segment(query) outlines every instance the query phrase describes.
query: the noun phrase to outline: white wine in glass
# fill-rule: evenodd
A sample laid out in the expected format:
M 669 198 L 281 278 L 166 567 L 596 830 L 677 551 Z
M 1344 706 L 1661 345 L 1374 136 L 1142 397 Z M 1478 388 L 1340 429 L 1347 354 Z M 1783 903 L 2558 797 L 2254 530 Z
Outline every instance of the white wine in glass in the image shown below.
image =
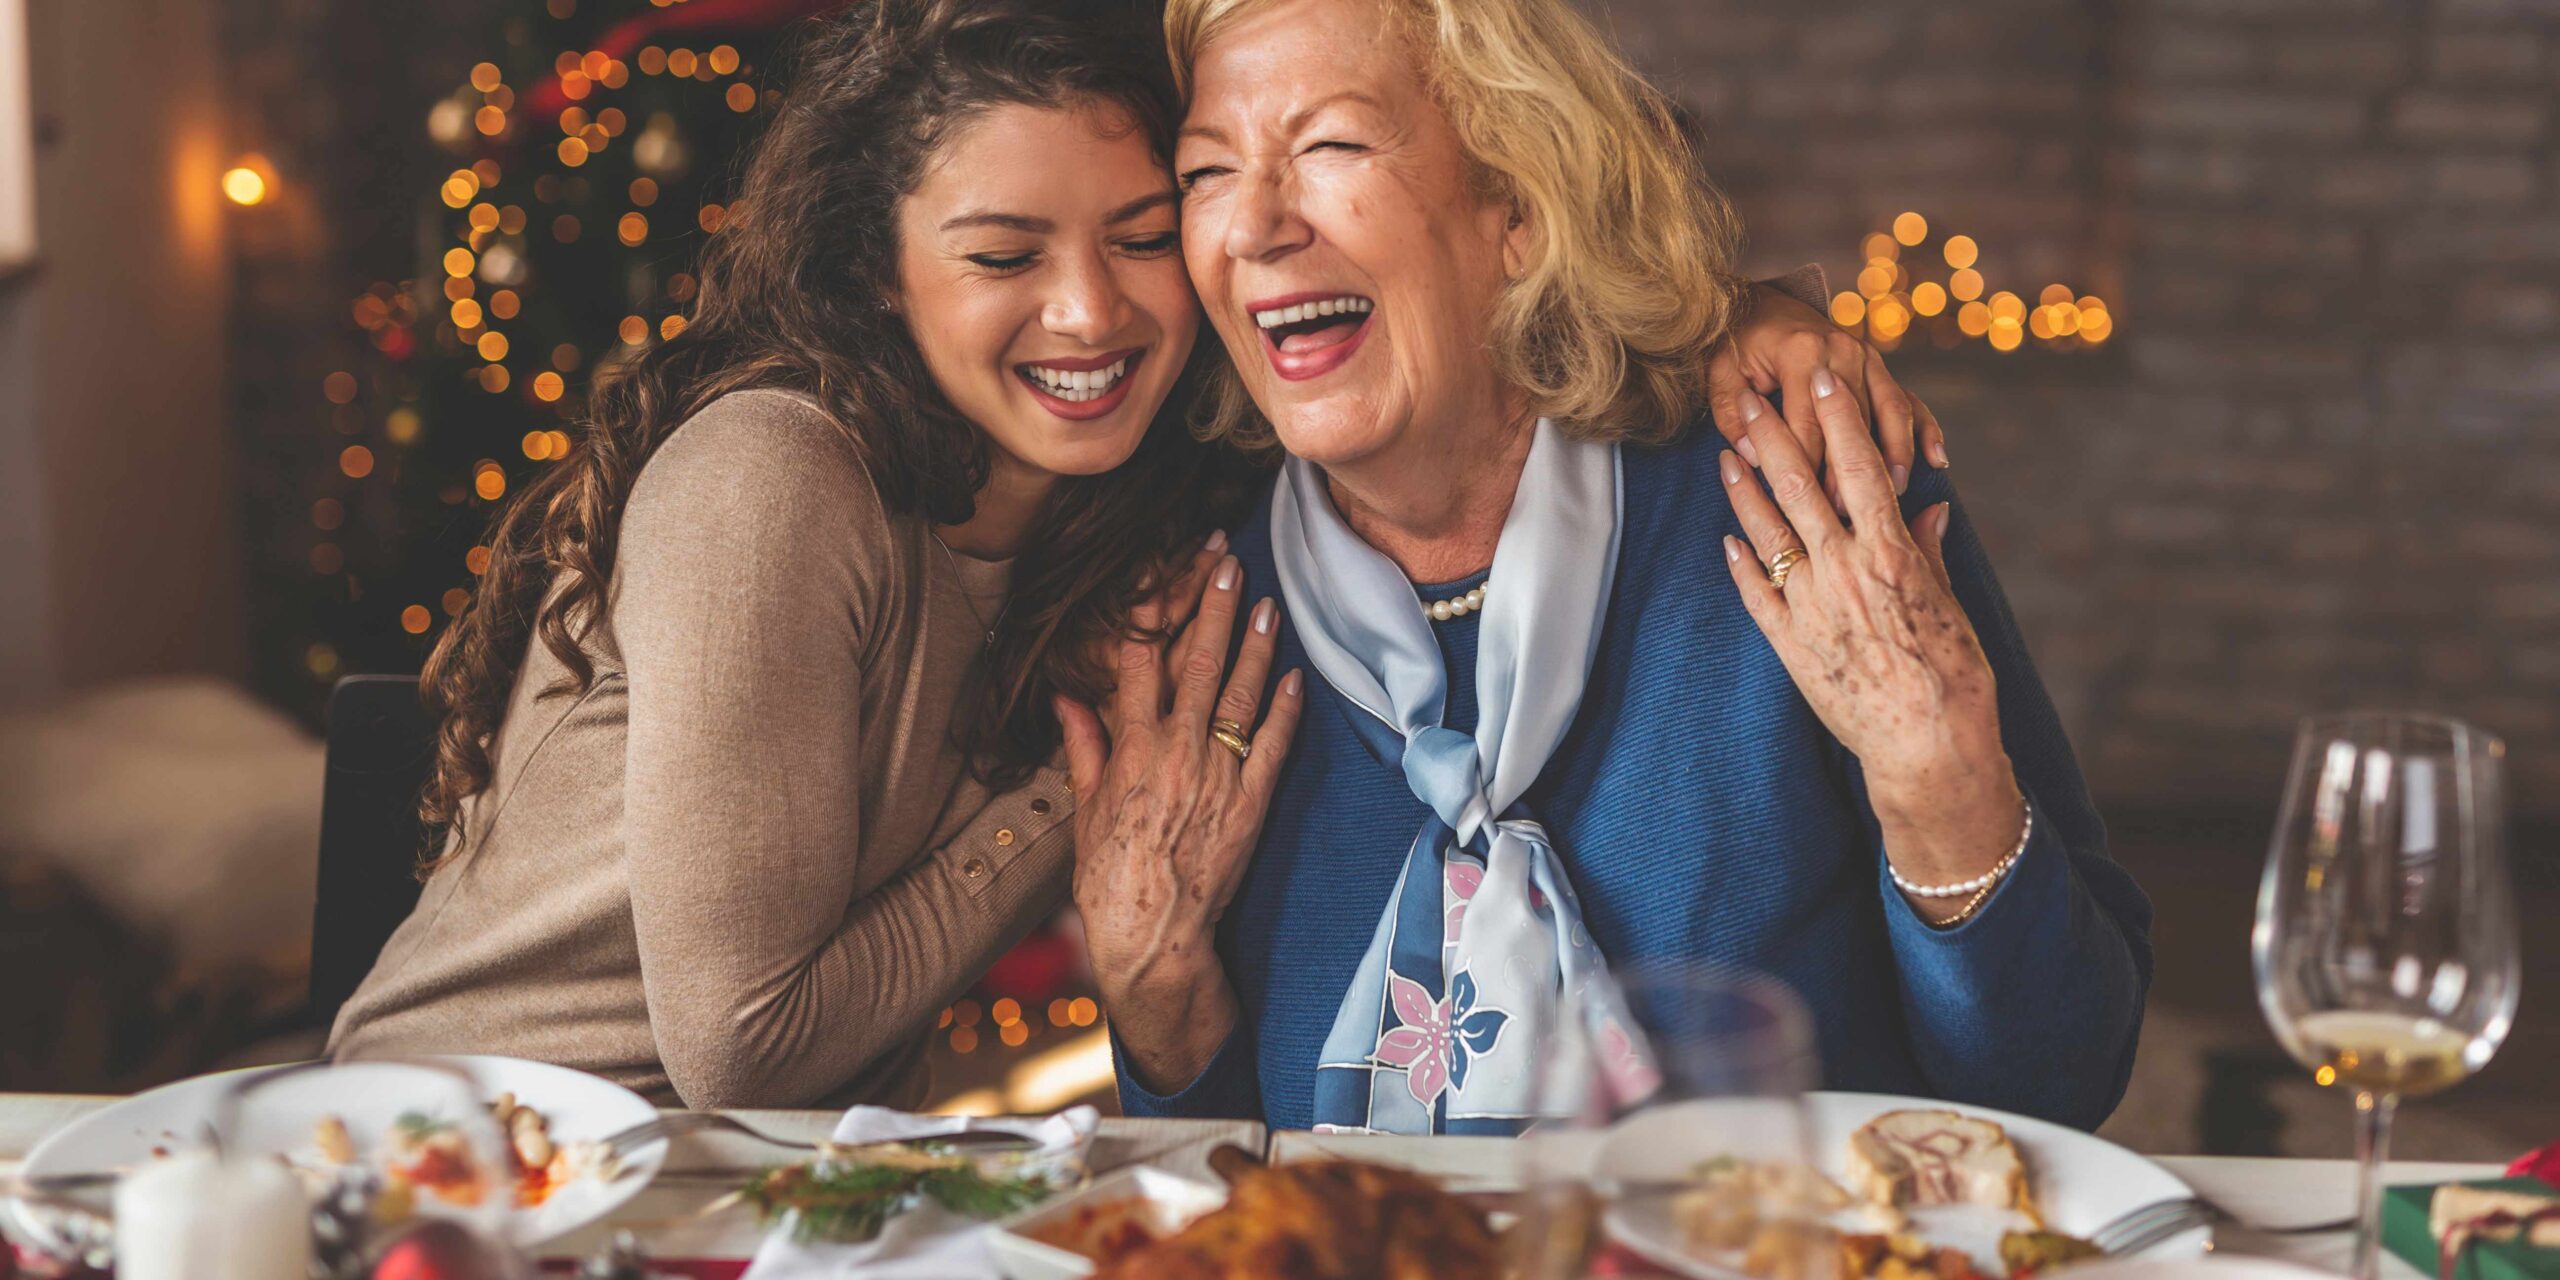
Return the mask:
M 2275 1035 L 2323 1084 L 2342 1083 L 2356 1091 L 2359 1223 L 2351 1274 L 2370 1280 L 2379 1265 L 2380 1182 L 2397 1101 L 2440 1091 L 2477 1071 L 2493 1056 L 2512 1024 L 2518 993 L 2517 935 L 2503 846 L 2502 743 L 2457 719 L 2412 713 L 2365 712 L 2311 718 L 2301 728 L 2258 902 L 2252 945 L 2258 995 Z

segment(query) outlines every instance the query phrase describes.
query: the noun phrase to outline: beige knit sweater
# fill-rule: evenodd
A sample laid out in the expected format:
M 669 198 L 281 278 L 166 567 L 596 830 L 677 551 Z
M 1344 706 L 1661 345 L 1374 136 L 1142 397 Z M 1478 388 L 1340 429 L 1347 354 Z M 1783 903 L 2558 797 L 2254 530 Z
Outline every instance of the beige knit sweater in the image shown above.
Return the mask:
M 860 464 L 812 403 L 778 391 L 727 395 L 678 429 L 644 467 L 624 514 L 607 613 L 586 644 L 597 678 L 583 694 L 553 690 L 566 671 L 539 642 L 531 646 L 494 745 L 494 783 L 466 807 L 469 846 L 439 871 L 334 1026 L 332 1055 L 483 1051 L 595 1071 L 660 1101 L 697 1107 L 919 1102 L 924 1090 L 921 1049 L 939 1010 L 1061 901 L 1071 864 L 1070 789 L 1054 770 L 999 798 L 967 777 L 949 725 L 1006 587 L 1009 565 L 947 556 L 918 517 L 888 515 Z

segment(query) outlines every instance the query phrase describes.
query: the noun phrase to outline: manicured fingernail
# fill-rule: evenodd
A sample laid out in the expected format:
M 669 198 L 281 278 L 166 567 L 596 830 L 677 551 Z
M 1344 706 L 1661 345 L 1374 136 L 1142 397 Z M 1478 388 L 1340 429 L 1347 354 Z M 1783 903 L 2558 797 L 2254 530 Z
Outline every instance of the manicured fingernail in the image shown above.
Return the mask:
M 1221 551 L 1227 546 L 1228 538 L 1227 532 L 1221 529 L 1212 532 L 1207 538 L 1204 545 L 1204 549 L 1212 552 Z
M 1952 516 L 1951 503 L 1942 502 L 1937 505 L 1934 516 L 1933 536 L 1942 538 L 1950 526 Z
M 1755 422 L 1763 414 L 1760 399 L 1756 394 L 1746 394 L 1741 399 L 1741 415 L 1746 426 Z
M 1742 555 L 1741 547 L 1737 539 L 1729 535 L 1724 538 L 1724 547 L 1729 563 L 1738 563 Z
M 1928 447 L 1928 453 L 1934 465 L 1941 470 L 1948 469 L 1950 465 L 1945 447 L 1942 441 L 1932 440 Z
M 1302 671 L 1293 669 L 1280 682 L 1280 690 L 1284 695 L 1295 696 L 1300 693 L 1303 683 L 1303 676 Z
M 1720 472 L 1725 483 L 1729 485 L 1738 483 L 1741 477 L 1740 467 L 1730 452 L 1719 457 Z
M 1895 464 L 1890 467 L 1895 492 L 1899 495 L 1906 492 L 1909 479 L 1909 468 L 1901 464 Z
M 1214 581 L 1215 588 L 1219 590 L 1230 590 L 1235 586 L 1239 571 L 1238 561 L 1231 556 L 1222 560 Z
M 1272 600 L 1266 598 L 1256 605 L 1252 618 L 1252 627 L 1255 632 L 1261 634 L 1270 634 L 1276 619 L 1276 608 Z
M 1811 383 L 1814 394 L 1817 398 L 1827 398 L 1837 391 L 1837 382 L 1828 371 L 1823 369 L 1816 369 L 1812 374 Z
M 1735 449 L 1755 470 L 1761 466 L 1755 445 L 1750 438 L 1746 437 L 1735 443 Z

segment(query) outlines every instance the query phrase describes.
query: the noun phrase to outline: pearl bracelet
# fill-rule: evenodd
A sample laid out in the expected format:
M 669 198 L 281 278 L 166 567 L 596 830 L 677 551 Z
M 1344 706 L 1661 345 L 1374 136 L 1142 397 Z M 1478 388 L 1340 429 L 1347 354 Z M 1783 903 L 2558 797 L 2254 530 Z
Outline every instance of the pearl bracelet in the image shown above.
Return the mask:
M 1942 899 L 1981 894 L 2007 874 L 2026 850 L 2033 831 L 2033 809 L 2031 803 L 2025 805 L 2022 831 L 2014 848 L 1991 868 L 1980 876 L 1964 881 L 1940 886 L 1922 886 L 1907 880 L 1888 862 L 1888 872 L 1897 888 L 1914 897 L 1929 899 Z

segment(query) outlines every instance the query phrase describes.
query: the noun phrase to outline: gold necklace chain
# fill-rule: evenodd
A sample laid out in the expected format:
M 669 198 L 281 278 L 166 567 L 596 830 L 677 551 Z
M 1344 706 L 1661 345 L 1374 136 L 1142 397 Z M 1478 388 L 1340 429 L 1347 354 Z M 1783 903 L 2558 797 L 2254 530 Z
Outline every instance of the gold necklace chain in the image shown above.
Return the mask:
M 991 652 L 997 633 L 997 629 L 1010 605 L 1010 592 L 992 620 L 981 613 L 975 599 L 968 590 L 966 580 L 957 563 L 957 555 L 937 533 L 929 528 L 928 535 L 943 552 L 952 574 L 955 587 L 973 619 L 983 632 L 982 652 Z

